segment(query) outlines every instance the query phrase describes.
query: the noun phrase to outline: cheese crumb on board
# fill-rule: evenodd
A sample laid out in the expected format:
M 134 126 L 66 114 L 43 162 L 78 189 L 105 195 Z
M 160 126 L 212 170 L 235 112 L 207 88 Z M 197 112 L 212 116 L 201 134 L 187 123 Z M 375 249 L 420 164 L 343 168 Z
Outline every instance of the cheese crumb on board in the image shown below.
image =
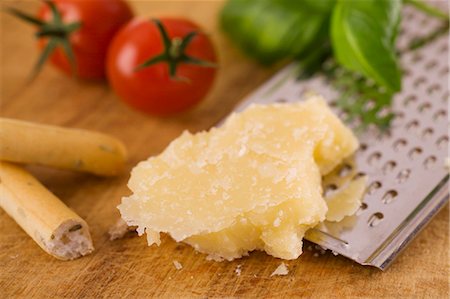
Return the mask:
M 238 264 L 235 270 L 236 275 L 239 276 L 241 275 L 241 270 L 242 272 L 241 266 L 243 265 L 239 264 L 239 266 Z
M 270 276 L 272 276 L 271 277 L 276 275 L 277 276 L 283 276 L 288 274 L 289 272 L 289 271 L 285 263 L 283 261 L 272 273 Z
M 181 263 L 176 260 L 174 260 L 173 263 L 174 265 L 177 270 L 181 270 L 183 267 Z
M 303 234 L 310 228 L 325 220 L 328 209 L 327 204 L 322 195 L 321 177 L 331 171 L 345 158 L 351 155 L 358 147 L 357 139 L 332 112 L 321 97 L 314 97 L 304 102 L 251 106 L 239 114 L 232 114 L 222 127 L 195 134 L 185 132 L 171 143 L 162 154 L 139 163 L 133 170 L 128 185 L 133 194 L 123 198 L 119 209 L 124 220 L 130 225 L 135 225 L 140 236 L 146 232 L 149 245 L 160 244 L 160 232 L 166 233 L 179 242 L 185 242 L 215 260 L 232 260 L 243 256 L 254 250 L 263 250 L 276 257 L 284 259 L 295 259 L 301 254 Z

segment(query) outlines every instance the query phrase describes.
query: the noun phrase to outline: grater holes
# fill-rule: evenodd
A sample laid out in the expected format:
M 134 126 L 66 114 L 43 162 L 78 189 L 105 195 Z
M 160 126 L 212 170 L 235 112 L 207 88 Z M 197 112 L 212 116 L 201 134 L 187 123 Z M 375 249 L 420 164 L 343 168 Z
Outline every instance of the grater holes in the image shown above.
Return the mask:
M 404 118 L 404 113 L 402 112 L 396 112 L 392 121 L 392 125 L 393 127 L 397 127 L 397 126 L 401 125 L 402 122 Z
M 408 142 L 404 139 L 402 138 L 397 140 L 393 143 L 393 147 L 395 151 L 399 151 L 406 147 L 407 143 Z
M 409 122 L 406 125 L 406 129 L 409 131 L 416 131 L 419 126 L 419 122 L 417 120 L 413 120 Z
M 395 161 L 394 161 L 391 160 L 387 162 L 383 165 L 382 169 L 384 174 L 386 174 L 394 170 L 397 164 Z
M 435 121 L 441 121 L 445 119 L 446 119 L 447 113 L 445 110 L 441 109 L 442 110 L 439 110 L 435 113 L 433 117 Z
M 423 57 L 419 52 L 415 52 L 412 57 L 411 61 L 414 63 L 417 63 L 421 61 L 422 59 L 423 61 Z
M 337 101 L 335 100 L 333 100 L 328 103 L 330 107 L 335 108 L 337 107 Z
M 432 128 L 427 128 L 423 130 L 421 136 L 423 139 L 427 139 L 433 135 L 434 131 Z
M 398 193 L 397 191 L 393 190 L 389 190 L 383 195 L 382 200 L 381 198 L 382 203 L 387 204 L 391 203 L 397 197 Z
M 368 147 L 367 144 L 363 143 L 361 143 L 360 146 L 359 150 L 362 152 L 366 151 Z
M 422 85 L 426 82 L 426 78 L 422 76 L 418 77 L 416 80 L 415 79 L 413 83 L 415 87 L 418 87 Z
M 417 147 L 416 147 L 412 149 L 411 149 L 408 154 L 409 158 L 413 160 L 414 160 L 419 156 L 422 154 L 423 150 L 421 148 Z
M 367 189 L 367 194 L 370 194 L 368 195 L 374 194 L 377 190 L 381 188 L 382 186 L 381 182 L 377 181 L 375 181 L 371 183 Z
M 405 20 L 410 21 L 412 21 L 415 17 L 415 15 L 412 11 L 405 14 Z
M 449 72 L 449 68 L 450 67 L 446 66 L 440 71 L 440 75 L 447 75 Z
M 356 180 L 364 176 L 365 176 L 367 175 L 363 172 L 359 172 L 353 176 L 352 180 Z
M 425 68 L 426 70 L 430 70 L 434 68 L 438 63 L 434 60 L 433 60 L 429 61 L 429 62 L 425 64 Z
M 448 144 L 449 140 L 450 139 L 446 136 L 443 136 L 438 139 L 437 138 L 436 144 L 439 149 L 443 148 L 444 147 Z
M 363 204 L 362 202 L 359 208 L 356 212 L 356 215 L 361 215 L 366 209 L 367 211 L 368 206 L 367 204 L 363 202 Z
M 409 77 L 411 74 L 411 70 L 406 68 L 405 67 L 402 71 L 402 72 L 405 77 Z
M 404 169 L 400 171 L 397 176 L 397 181 L 398 183 L 402 183 L 406 182 L 409 178 L 411 173 L 410 169 Z
M 427 88 L 427 92 L 428 94 L 432 94 L 439 91 L 441 88 L 441 86 L 437 84 L 435 84 L 431 85 L 431 86 Z
M 425 26 L 429 24 L 429 18 L 423 18 L 420 22 L 420 24 L 421 26 Z
M 367 161 L 370 165 L 374 165 L 376 163 L 380 160 L 382 156 L 381 152 L 376 152 L 372 153 L 368 158 Z
M 417 97 L 414 95 L 410 95 L 408 96 L 404 99 L 403 104 L 406 107 L 410 106 L 409 105 L 414 103 L 417 102 Z
M 340 177 L 344 177 L 348 176 L 351 172 L 353 168 L 352 167 L 352 166 L 348 164 L 343 164 L 345 165 L 342 165 L 338 172 L 338 174 Z
M 405 114 L 402 112 L 396 112 L 395 114 L 395 118 L 402 119 L 404 118 Z
M 431 104 L 427 102 L 426 102 L 419 105 L 418 110 L 420 113 L 424 113 L 428 112 L 431 108 Z
M 338 188 L 339 187 L 335 184 L 330 184 L 326 186 L 325 187 L 323 193 L 325 198 L 326 197 L 327 197 L 334 193 Z
M 382 220 L 384 217 L 384 215 L 380 212 L 375 212 L 368 220 L 368 224 L 370 227 L 374 227 L 378 225 Z
M 434 156 L 430 156 L 428 157 L 424 160 L 423 164 L 425 168 L 426 169 L 430 169 L 436 164 L 437 158 Z

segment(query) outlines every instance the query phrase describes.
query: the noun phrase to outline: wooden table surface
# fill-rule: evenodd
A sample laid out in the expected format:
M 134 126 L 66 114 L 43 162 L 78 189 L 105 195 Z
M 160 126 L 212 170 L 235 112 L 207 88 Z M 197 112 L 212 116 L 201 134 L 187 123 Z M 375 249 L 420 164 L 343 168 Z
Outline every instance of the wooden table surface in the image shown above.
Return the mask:
M 96 249 L 93 254 L 74 261 L 65 262 L 54 259 L 38 247 L 4 211 L 0 209 L 0 298 L 115 297 L 127 298 L 160 297 L 174 298 L 185 297 L 289 297 L 298 296 L 324 298 L 340 297 L 449 298 L 448 231 L 448 205 L 420 234 L 386 272 L 359 265 L 347 259 L 327 253 L 318 255 L 307 249 L 298 260 L 286 262 L 291 272 L 285 277 L 269 277 L 281 261 L 258 251 L 245 258 L 232 262 L 207 262 L 204 255 L 195 253 L 192 248 L 165 237 L 160 247 L 147 247 L 145 238 L 132 238 L 110 241 L 107 232 L 119 215 L 116 208 L 122 196 L 129 194 L 126 184 L 129 171 L 117 178 L 105 179 L 92 176 L 33 167 L 29 169 L 52 191 L 89 223 Z M 217 15 L 223 3 L 212 1 L 131 1 L 136 14 L 149 16 L 180 15 L 193 19 L 204 27 L 214 41 L 220 57 L 219 75 L 212 92 L 205 102 L 196 109 L 177 118 L 159 119 L 137 113 L 121 103 L 105 83 L 78 82 L 62 75 L 49 65 L 32 84 L 26 84 L 26 78 L 38 54 L 32 35 L 34 29 L 1 12 L 1 116 L 72 127 L 96 130 L 114 135 L 126 143 L 130 156 L 128 170 L 139 161 L 162 151 L 166 145 L 184 130 L 197 131 L 206 129 L 225 116 L 242 97 L 260 84 L 274 72 L 275 68 L 263 69 L 240 54 L 218 29 Z M 33 13 L 36 8 L 37 2 L 1 1 Z M 178 260 L 184 267 L 177 272 L 172 260 Z M 241 265 L 242 273 L 238 276 L 235 272 L 237 265 Z

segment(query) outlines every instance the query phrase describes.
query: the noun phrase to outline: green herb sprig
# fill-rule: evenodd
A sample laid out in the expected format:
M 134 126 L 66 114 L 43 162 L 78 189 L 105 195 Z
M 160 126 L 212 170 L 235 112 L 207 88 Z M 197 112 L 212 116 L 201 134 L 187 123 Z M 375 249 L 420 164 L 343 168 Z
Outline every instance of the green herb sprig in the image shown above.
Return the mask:
M 334 86 L 342 92 L 336 104 L 346 112 L 348 121 L 359 121 L 363 128 L 374 125 L 383 130 L 388 128 L 393 116 L 390 111 L 393 95 L 401 90 L 402 72 L 398 57 L 398 51 L 395 47 L 401 18 L 402 5 L 409 4 L 429 15 L 443 20 L 443 25 L 438 32 L 413 42 L 409 49 L 414 49 L 447 32 L 449 19 L 447 14 L 419 0 L 305 0 L 300 1 L 284 0 L 229 0 L 223 9 L 221 15 L 221 25 L 225 32 L 248 54 L 264 64 L 269 64 L 281 61 L 297 60 L 302 68 L 301 77 L 307 77 L 322 70 Z M 324 67 L 324 61 L 334 61 L 331 67 Z

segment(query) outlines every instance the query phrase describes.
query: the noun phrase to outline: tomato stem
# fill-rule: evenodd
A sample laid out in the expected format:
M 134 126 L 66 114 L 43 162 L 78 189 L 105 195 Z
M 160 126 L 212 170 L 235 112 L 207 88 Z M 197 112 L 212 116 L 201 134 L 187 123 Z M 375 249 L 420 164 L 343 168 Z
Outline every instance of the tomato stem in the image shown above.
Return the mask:
M 180 54 L 180 47 L 182 43 L 182 39 L 181 39 L 178 37 L 171 39 L 171 45 L 169 49 L 169 55 L 175 59 L 179 58 Z
M 177 67 L 180 63 L 194 64 L 203 67 L 218 67 L 215 63 L 200 59 L 190 56 L 185 53 L 187 47 L 193 39 L 198 33 L 194 31 L 189 33 L 185 36 L 183 38 L 177 37 L 170 39 L 166 30 L 161 22 L 154 18 L 153 21 L 159 30 L 164 47 L 164 49 L 162 53 L 156 56 L 150 58 L 135 68 L 135 71 L 139 71 L 158 63 L 165 63 L 168 65 L 170 78 L 174 80 L 189 81 L 187 78 L 183 78 L 176 75 Z
M 64 24 L 60 13 L 55 4 L 51 1 L 44 1 L 44 3 L 49 6 L 52 14 L 52 19 L 49 23 L 29 15 L 14 8 L 6 8 L 6 11 L 18 18 L 28 23 L 38 26 L 39 30 L 35 34 L 36 38 L 49 38 L 49 40 L 36 63 L 30 76 L 30 80 L 34 79 L 40 71 L 45 63 L 56 48 L 61 47 L 65 53 L 68 59 L 74 74 L 76 73 L 75 62 L 75 58 L 72 47 L 69 40 L 70 35 L 81 28 L 82 24 L 80 22 L 76 22 Z

